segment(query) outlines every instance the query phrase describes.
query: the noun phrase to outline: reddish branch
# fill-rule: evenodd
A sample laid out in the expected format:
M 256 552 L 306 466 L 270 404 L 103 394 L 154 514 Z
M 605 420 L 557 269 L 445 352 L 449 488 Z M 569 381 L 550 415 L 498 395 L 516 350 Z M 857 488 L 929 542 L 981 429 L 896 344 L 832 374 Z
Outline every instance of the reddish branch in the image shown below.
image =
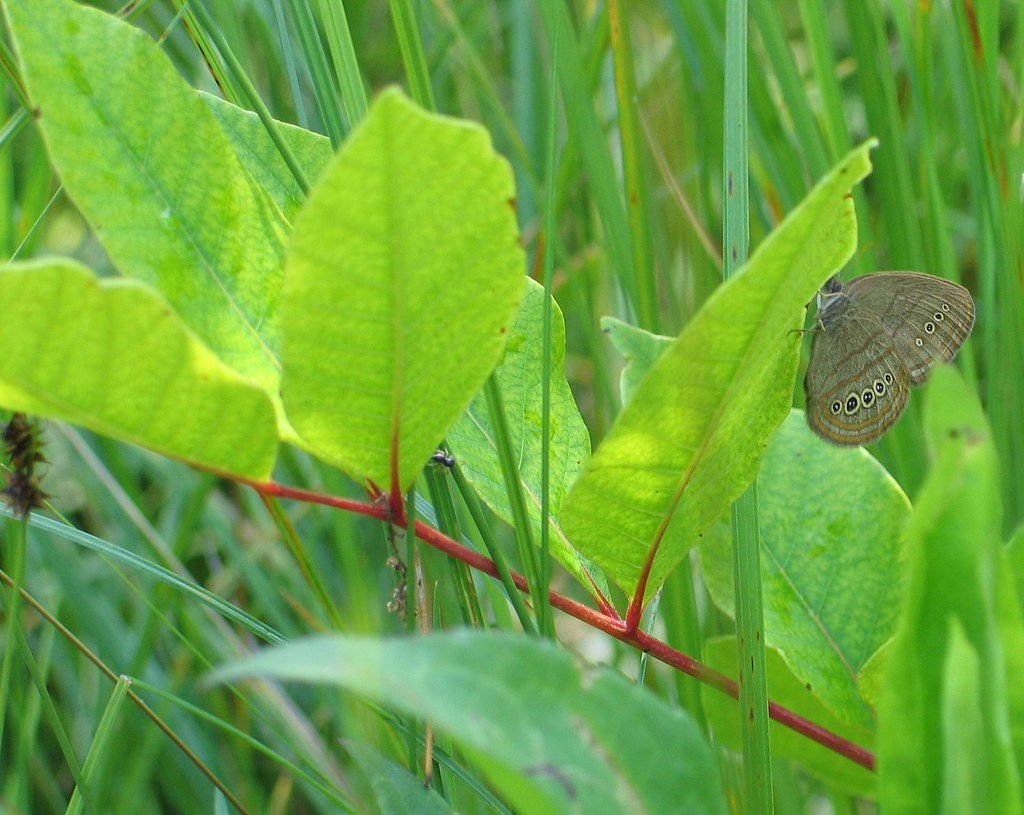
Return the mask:
M 553 590 L 549 592 L 551 605 L 569 615 L 649 654 L 659 660 L 736 699 L 739 695 L 737 682 L 664 643 L 622 619 L 606 600 L 598 598 L 603 611 L 594 610 Z M 875 768 L 875 757 L 872 752 L 774 702 L 769 702 L 769 713 L 772 719 L 870 770 Z M 396 515 L 394 507 L 382 502 L 372 503 L 334 497 L 313 491 L 289 487 L 272 482 L 246 482 L 262 494 L 305 501 L 335 507 L 405 526 L 404 509 Z M 471 567 L 497 578 L 499 572 L 492 560 L 461 544 L 422 522 L 416 521 L 416 536 L 427 544 L 464 562 Z M 529 587 L 523 575 L 511 572 L 515 585 L 524 593 L 529 593 Z

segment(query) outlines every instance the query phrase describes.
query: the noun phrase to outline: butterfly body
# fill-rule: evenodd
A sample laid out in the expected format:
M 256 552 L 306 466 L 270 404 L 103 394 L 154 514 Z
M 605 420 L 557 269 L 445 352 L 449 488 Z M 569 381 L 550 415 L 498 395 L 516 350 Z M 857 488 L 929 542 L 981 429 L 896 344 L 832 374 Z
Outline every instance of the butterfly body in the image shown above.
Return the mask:
M 814 433 L 837 445 L 861 445 L 876 440 L 898 419 L 907 404 L 911 387 L 923 384 L 935 362 L 952 360 L 972 329 L 975 313 L 974 302 L 966 288 L 940 278 L 912 272 L 882 272 L 858 277 L 845 284 L 833 277 L 819 290 L 817 322 L 804 386 L 807 399 L 807 420 Z

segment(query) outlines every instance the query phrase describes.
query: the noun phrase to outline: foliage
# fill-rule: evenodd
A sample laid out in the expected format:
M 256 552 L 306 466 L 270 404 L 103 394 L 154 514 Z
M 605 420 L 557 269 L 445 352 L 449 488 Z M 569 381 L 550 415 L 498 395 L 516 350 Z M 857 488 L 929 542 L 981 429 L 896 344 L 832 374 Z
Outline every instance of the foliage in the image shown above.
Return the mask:
M 0 690 L 0 781 L 5 801 L 20 811 L 477 812 L 723 812 L 749 792 L 734 776 L 743 755 L 745 717 L 734 703 L 738 631 L 731 619 L 751 588 L 737 588 L 727 510 L 756 476 L 771 737 L 779 809 L 831 797 L 833 811 L 1020 812 L 1024 800 L 1023 561 L 1024 454 L 1024 326 L 1021 259 L 1019 101 L 1012 81 L 1024 58 L 1024 9 L 995 4 L 765 3 L 413 3 L 222 1 L 134 3 L 123 16 L 68 0 L 3 0 L 8 84 L 0 239 L 11 261 L 0 268 L 0 407 L 15 412 L 8 497 L 28 471 L 34 498 L 8 513 Z M 896 428 L 870 450 L 829 448 L 808 431 L 798 405 L 805 303 L 845 263 L 857 271 L 911 268 L 962 280 L 976 297 L 978 322 L 955 370 L 939 370 Z M 723 90 L 739 60 L 724 39 L 726 9 L 750 15 L 750 262 L 722 283 L 722 204 L 734 181 L 723 168 Z M 44 449 L 21 412 L 44 417 Z

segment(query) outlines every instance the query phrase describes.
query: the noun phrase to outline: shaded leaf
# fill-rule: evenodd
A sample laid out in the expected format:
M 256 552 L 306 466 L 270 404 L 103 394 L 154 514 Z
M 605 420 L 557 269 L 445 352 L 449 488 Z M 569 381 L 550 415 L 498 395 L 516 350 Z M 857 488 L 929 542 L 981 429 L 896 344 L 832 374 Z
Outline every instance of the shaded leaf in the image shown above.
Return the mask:
M 287 217 L 292 218 L 304 202 L 304 196 L 296 179 L 256 113 L 243 109 L 220 98 L 198 90 L 198 95 L 210 109 L 227 136 L 232 147 L 243 167 L 261 188 L 265 190 Z M 312 182 L 320 176 L 334 154 L 330 141 L 326 136 L 283 122 L 274 122 L 282 137 L 289 146 L 308 180 Z
M 454 812 L 442 798 L 431 788 L 425 788 L 423 780 L 406 768 L 396 763 L 370 746 L 346 740 L 343 745 L 351 755 L 371 784 L 381 812 L 385 815 L 441 815 Z
M 481 766 L 492 782 L 518 811 L 536 814 L 577 812 L 589 815 L 633 813 L 723 813 L 727 812 L 715 762 L 702 734 L 686 714 L 665 704 L 607 669 L 582 675 L 569 654 L 547 642 L 510 634 L 461 631 L 413 638 L 376 639 L 351 637 L 317 637 L 263 652 L 242 663 L 217 671 L 216 679 L 226 681 L 249 675 L 322 684 L 335 684 L 424 719 L 448 735 Z M 672 772 L 665 772 L 664 756 L 672 756 Z
M 834 716 L 867 730 L 874 730 L 875 715 L 859 693 L 859 672 L 892 635 L 903 587 L 904 557 L 900 532 L 910 513 L 910 504 L 901 489 L 879 463 L 861 448 L 840 448 L 824 443 L 808 429 L 803 412 L 794 410 L 774 435 L 762 463 L 758 481 L 758 510 L 760 531 L 765 643 L 778 651 L 792 672 Z M 710 593 L 719 606 L 732 616 L 735 607 L 731 539 L 712 535 L 700 547 L 702 570 Z
M 534 532 L 534 540 L 538 540 L 541 521 L 541 446 L 543 350 L 541 346 L 544 289 L 537 282 L 528 279 L 525 297 L 512 324 L 507 345 L 495 373 L 501 391 L 513 449 L 518 455 L 518 470 Z M 590 453 L 589 435 L 564 374 L 565 328 L 560 308 L 553 302 L 550 397 L 550 496 L 551 552 L 571 571 L 582 578 L 587 568 L 566 538 L 557 521 L 557 515 L 563 498 L 583 467 Z M 514 523 L 496 449 L 486 397 L 481 392 L 448 432 L 447 437 L 467 478 L 494 512 L 509 523 Z
M 637 387 L 654 363 L 671 345 L 675 338 L 658 335 L 628 324 L 614 317 L 605 317 L 600 320 L 602 329 L 616 349 L 626 361 L 620 377 L 620 398 L 623 405 L 628 403 Z

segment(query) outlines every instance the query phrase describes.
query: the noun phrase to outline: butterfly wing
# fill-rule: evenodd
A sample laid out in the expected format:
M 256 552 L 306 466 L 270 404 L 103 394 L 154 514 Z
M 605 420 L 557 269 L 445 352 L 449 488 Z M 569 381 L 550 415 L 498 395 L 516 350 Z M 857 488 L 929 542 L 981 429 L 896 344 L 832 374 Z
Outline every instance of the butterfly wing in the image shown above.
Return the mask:
M 839 445 L 862 445 L 877 439 L 899 418 L 909 398 L 910 380 L 908 371 L 890 340 L 869 315 L 852 313 L 848 318 L 826 330 L 819 327 L 812 342 L 810 361 L 804 383 L 807 405 L 807 421 L 812 430 L 826 440 Z
M 912 272 L 883 272 L 856 278 L 844 287 L 853 313 L 877 315 L 880 329 L 890 336 L 892 344 L 906 368 L 912 385 L 922 385 L 936 362 L 952 360 L 972 329 L 975 317 L 975 306 L 970 294 L 964 287 L 941 278 Z

